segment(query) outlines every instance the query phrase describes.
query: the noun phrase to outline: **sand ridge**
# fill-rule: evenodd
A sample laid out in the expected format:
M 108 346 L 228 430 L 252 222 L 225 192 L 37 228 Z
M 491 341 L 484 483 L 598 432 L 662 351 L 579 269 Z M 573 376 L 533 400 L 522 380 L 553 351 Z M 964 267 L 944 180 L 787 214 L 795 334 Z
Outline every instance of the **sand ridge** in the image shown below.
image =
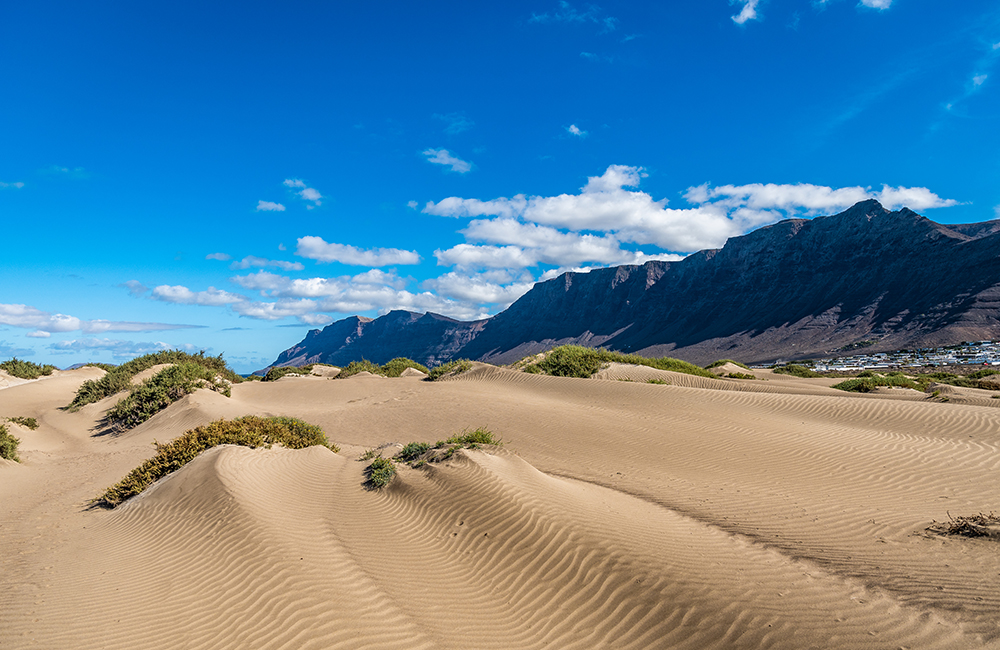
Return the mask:
M 546 377 L 477 364 L 473 370 L 443 382 L 358 376 L 342 382 L 305 377 L 234 385 L 232 399 L 200 389 L 124 436 L 100 435 L 101 404 L 74 413 L 60 411 L 81 381 L 101 372 L 87 368 L 0 391 L 0 414 L 39 417 L 39 431 L 21 431 L 24 464 L 0 466 L 0 531 L 10 552 L 0 555 L 0 647 L 378 648 L 732 648 L 968 648 L 1000 646 L 1000 556 L 993 541 L 942 538 L 923 532 L 930 520 L 995 508 L 1000 466 L 1000 411 L 993 407 L 843 394 L 813 380 L 760 381 L 698 378 L 690 385 Z M 87 509 L 87 501 L 150 455 L 152 440 L 166 441 L 201 423 L 249 414 L 295 416 L 320 425 L 344 450 L 217 447 L 114 511 Z M 486 425 L 506 441 L 503 450 L 461 452 L 448 462 L 415 469 L 403 466 L 389 490 L 366 491 L 360 451 L 382 445 L 439 440 L 466 428 Z M 767 390 L 733 389 L 767 383 Z

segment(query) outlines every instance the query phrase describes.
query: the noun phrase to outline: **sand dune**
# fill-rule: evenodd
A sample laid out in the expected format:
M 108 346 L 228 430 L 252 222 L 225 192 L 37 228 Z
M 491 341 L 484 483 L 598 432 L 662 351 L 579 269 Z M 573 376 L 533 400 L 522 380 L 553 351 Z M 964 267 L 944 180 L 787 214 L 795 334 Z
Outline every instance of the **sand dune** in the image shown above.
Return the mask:
M 98 422 L 113 399 L 70 413 L 58 410 L 95 368 L 69 372 L 0 391 L 0 415 L 37 417 L 39 430 L 18 429 L 23 464 L 0 464 L 0 576 L 0 647 L 7 648 L 957 648 L 1000 647 L 1000 554 L 995 540 L 945 538 L 924 532 L 933 519 L 996 509 L 1000 485 L 1000 409 L 984 405 L 846 394 L 829 388 L 829 379 L 718 380 L 612 366 L 601 379 L 553 378 L 479 365 L 471 372 L 440 382 L 360 376 L 341 381 L 303 377 L 235 385 L 231 399 L 207 390 L 195 392 L 124 436 L 105 435 Z M 88 501 L 152 454 L 152 440 L 166 441 L 202 423 L 246 414 L 295 416 L 320 425 L 343 450 L 217 447 L 113 511 L 87 508 Z M 440 439 L 475 426 L 487 426 L 506 441 L 503 449 L 460 452 L 449 461 L 416 469 L 404 466 L 388 490 L 366 491 L 360 454 L 370 447 Z

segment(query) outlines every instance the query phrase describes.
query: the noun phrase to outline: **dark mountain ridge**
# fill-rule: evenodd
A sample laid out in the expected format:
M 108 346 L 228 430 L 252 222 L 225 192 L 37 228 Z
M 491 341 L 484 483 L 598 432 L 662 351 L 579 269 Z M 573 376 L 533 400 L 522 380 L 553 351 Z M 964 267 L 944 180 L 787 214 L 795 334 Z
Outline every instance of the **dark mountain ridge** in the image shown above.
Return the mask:
M 834 216 L 786 220 L 728 240 L 722 249 L 699 251 L 678 262 L 652 262 L 565 274 L 535 286 L 503 312 L 483 321 L 463 322 L 437 315 L 394 311 L 373 320 L 355 316 L 310 332 L 304 341 L 281 354 L 273 365 L 298 365 L 309 362 L 343 364 L 363 357 L 381 363 L 399 355 L 432 365 L 463 357 L 503 364 L 558 344 L 571 343 L 660 356 L 670 355 L 701 365 L 722 357 L 758 362 L 826 355 L 859 341 L 877 341 L 868 350 L 880 351 L 1000 338 L 1000 221 L 942 226 L 906 208 L 891 213 L 875 201 L 866 201 Z

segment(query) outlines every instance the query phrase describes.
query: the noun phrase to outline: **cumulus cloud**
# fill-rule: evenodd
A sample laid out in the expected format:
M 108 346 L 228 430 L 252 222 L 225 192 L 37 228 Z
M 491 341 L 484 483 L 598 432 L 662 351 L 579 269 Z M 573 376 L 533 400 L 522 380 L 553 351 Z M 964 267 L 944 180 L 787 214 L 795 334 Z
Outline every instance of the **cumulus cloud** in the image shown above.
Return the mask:
M 113 357 L 124 359 L 166 350 L 179 349 L 190 351 L 201 349 L 190 344 L 172 345 L 160 341 L 150 342 L 139 342 L 124 340 L 89 338 L 59 341 L 48 346 L 50 350 L 63 353 L 104 351 L 110 352 Z
M 574 124 L 572 124 L 565 129 L 571 134 L 580 137 L 586 137 L 589 132 L 582 130 Z
M 179 285 L 172 286 L 168 285 L 161 285 L 154 288 L 152 292 L 152 297 L 157 300 L 170 303 L 209 306 L 217 306 L 228 305 L 245 301 L 245 297 L 212 287 L 204 291 L 195 292 L 186 287 Z
M 142 295 L 149 291 L 149 288 L 137 280 L 130 280 L 119 285 L 117 285 L 128 289 L 130 295 L 137 297 Z
M 499 276 L 490 273 L 464 274 L 453 271 L 436 278 L 425 281 L 422 286 L 446 297 L 469 303 L 488 303 L 500 310 L 504 309 L 531 289 L 535 281 L 529 275 L 525 280 L 513 282 L 509 273 L 504 272 Z
M 980 86 L 987 80 L 988 76 L 987 74 L 978 74 L 973 77 L 973 85 L 976 87 Z
M 24 187 L 24 182 L 14 182 L 10 183 L 6 182 L 0 182 L 0 189 L 6 189 L 10 188 L 15 189 L 20 189 Z
M 285 211 L 286 209 L 284 205 L 277 203 L 260 200 L 256 208 L 256 211 Z
M 406 265 L 419 263 L 421 257 L 414 251 L 409 251 L 392 248 L 361 249 L 350 245 L 330 243 L 317 236 L 308 236 L 297 239 L 298 245 L 296 255 L 321 262 L 338 262 L 350 265 L 378 267 L 392 265 Z
M 809 215 L 845 209 L 860 201 L 871 199 L 878 200 L 886 208 L 893 209 L 908 207 L 916 211 L 958 205 L 957 200 L 943 199 L 925 187 L 891 187 L 885 184 L 880 191 L 874 192 L 869 188 L 856 187 L 836 188 L 807 184 L 763 184 L 757 183 L 738 186 L 728 185 L 712 188 L 707 185 L 690 188 L 684 197 L 693 204 L 701 204 L 712 200 L 713 204 L 732 208 L 745 207 L 756 210 L 774 210 L 791 211 L 802 210 Z
M 38 331 L 29 332 L 25 336 L 29 338 L 51 338 L 51 333 L 46 331 L 38 330 Z
M 407 206 L 411 209 L 416 209 L 419 205 L 418 201 L 413 200 L 411 200 L 407 202 Z
M 472 170 L 472 164 L 454 156 L 446 149 L 436 149 L 430 148 L 423 151 L 422 155 L 426 156 L 428 162 L 451 167 L 451 171 L 463 174 Z
M 60 333 L 77 331 L 88 332 L 131 332 L 162 331 L 198 327 L 191 325 L 101 320 L 102 319 L 86 320 L 65 314 L 48 312 L 23 304 L 0 304 L 0 324 L 33 330 L 33 336 L 39 338 L 45 335 L 39 333 Z
M 890 8 L 893 0 L 860 0 L 860 5 L 863 6 L 876 9 L 883 10 Z
M 234 262 L 230 265 L 230 269 L 239 270 L 253 268 L 260 268 L 273 267 L 285 270 L 295 270 L 299 271 L 304 269 L 304 264 L 297 262 L 292 262 L 277 260 L 271 260 L 254 256 L 245 256 L 242 260 Z M 229 259 L 227 255 L 226 259 Z
M 748 21 L 758 19 L 756 8 L 760 1 L 761 0 L 730 0 L 730 4 L 737 4 L 742 1 L 743 5 L 741 10 L 738 14 L 731 17 L 734 22 L 741 25 Z M 879 0 L 866 0 L 869 1 L 881 1 Z
M 231 256 L 225 253 L 213 253 L 206 255 L 206 259 L 210 260 L 227 261 L 231 259 Z
M 310 208 L 322 205 L 322 196 L 319 191 L 314 188 L 308 186 L 305 182 L 300 179 L 287 179 L 282 182 L 287 187 L 293 189 L 295 194 L 305 201 L 312 203 Z

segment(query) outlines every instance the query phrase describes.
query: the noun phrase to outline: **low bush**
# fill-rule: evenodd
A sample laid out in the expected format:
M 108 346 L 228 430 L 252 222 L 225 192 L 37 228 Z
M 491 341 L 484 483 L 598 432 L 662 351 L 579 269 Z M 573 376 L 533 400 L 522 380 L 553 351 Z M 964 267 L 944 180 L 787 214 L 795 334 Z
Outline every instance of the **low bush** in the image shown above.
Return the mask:
M 430 450 L 432 446 L 428 443 L 418 442 L 411 442 L 404 446 L 404 447 L 395 457 L 404 462 L 408 462 L 415 459 Z
M 849 392 L 867 393 L 875 391 L 878 388 L 883 386 L 908 388 L 916 390 L 922 390 L 922 386 L 916 382 L 905 377 L 893 376 L 874 376 L 872 377 L 860 377 L 846 380 L 832 386 L 832 388 Z
M 636 354 L 628 354 L 601 349 L 597 349 L 574 345 L 567 345 L 554 348 L 548 352 L 544 359 L 523 368 L 527 372 L 541 372 L 555 376 L 588 378 L 600 370 L 605 363 L 617 363 L 638 365 L 712 378 L 716 377 L 713 373 L 693 364 L 669 357 L 655 358 L 644 357 Z
M 720 359 L 704 367 L 707 370 L 721 366 L 727 364 L 727 363 L 736 365 L 745 369 L 749 369 L 748 366 L 740 362 L 729 359 Z
M 391 459 L 379 457 L 373 460 L 366 470 L 367 478 L 366 484 L 373 489 L 379 489 L 388 486 L 396 474 L 396 470 L 395 465 Z
M 458 359 L 438 366 L 428 371 L 428 380 L 435 381 L 447 375 L 457 375 L 469 371 L 472 367 L 471 361 L 467 359 Z
M 94 367 L 99 368 L 107 372 L 109 372 L 117 367 L 113 364 L 110 364 L 98 362 L 88 362 L 82 367 Z
M 20 440 L 9 433 L 5 425 L 0 424 L 0 458 L 20 462 L 17 451 Z
M 273 367 L 269 368 L 262 380 L 266 382 L 276 381 L 281 378 L 290 374 L 297 375 L 309 375 L 315 364 L 310 364 L 300 367 L 291 366 Z
M 7 361 L 0 363 L 0 369 L 14 377 L 30 380 L 49 375 L 56 369 L 53 365 L 41 365 L 26 361 L 20 360 L 15 357 Z
M 228 368 L 221 354 L 217 357 L 205 356 L 203 351 L 195 355 L 178 350 L 153 353 L 136 358 L 119 366 L 113 367 L 100 379 L 84 381 L 73 400 L 67 407 L 69 411 L 76 411 L 86 405 L 131 388 L 132 378 L 138 373 L 160 364 L 176 364 L 191 362 L 202 366 L 232 383 L 238 383 L 242 381 L 241 377 Z
M 812 370 L 802 365 L 796 364 L 786 364 L 788 365 L 772 367 L 772 371 L 776 374 L 784 374 L 804 378 L 809 378 L 822 377 L 823 375 Z
M 7 418 L 9 421 L 20 425 L 32 430 L 37 430 L 38 426 L 39 426 L 37 420 L 34 418 L 17 416 L 19 417 L 13 417 Z
M 970 373 L 967 377 L 970 379 L 983 379 L 983 378 L 995 375 L 1000 375 L 1000 370 L 995 369 L 991 368 L 986 368 L 981 370 Z
M 480 427 L 470 431 L 465 430 L 444 440 L 440 440 L 433 445 L 422 442 L 410 442 L 394 457 L 400 461 L 422 466 L 428 463 L 446 460 L 452 457 L 456 451 L 463 448 L 472 449 L 480 449 L 482 445 L 502 446 L 502 441 L 494 436 L 490 430 L 484 427 Z
M 129 395 L 121 399 L 106 415 L 108 423 L 119 431 L 134 428 L 171 404 L 200 387 L 207 387 L 230 397 L 229 383 L 224 380 L 218 380 L 214 370 L 193 362 L 185 362 L 165 368 L 139 385 L 132 388 Z
M 388 377 L 399 377 L 406 368 L 413 368 L 429 375 L 429 370 L 424 366 L 410 359 L 401 357 L 397 357 L 382 365 L 377 364 L 364 359 L 360 361 L 351 361 L 335 378 L 340 379 L 352 376 L 362 372 L 369 372 L 373 374 Z
M 158 479 L 181 468 L 205 450 L 224 444 L 240 445 L 252 448 L 267 447 L 278 444 L 295 450 L 317 445 L 328 447 L 336 453 L 340 450 L 328 441 L 321 428 L 294 418 L 245 416 L 232 420 L 218 420 L 207 425 L 190 430 L 181 436 L 166 444 L 155 443 L 156 454 L 130 473 L 121 481 L 107 490 L 94 502 L 112 507 L 143 491 Z
M 732 372 L 725 376 L 730 378 L 739 379 L 747 379 L 754 380 L 758 378 L 755 375 L 746 373 L 736 372 Z
M 646 382 L 650 384 L 665 385 L 669 385 L 669 382 L 665 380 L 661 379 L 650 379 Z

